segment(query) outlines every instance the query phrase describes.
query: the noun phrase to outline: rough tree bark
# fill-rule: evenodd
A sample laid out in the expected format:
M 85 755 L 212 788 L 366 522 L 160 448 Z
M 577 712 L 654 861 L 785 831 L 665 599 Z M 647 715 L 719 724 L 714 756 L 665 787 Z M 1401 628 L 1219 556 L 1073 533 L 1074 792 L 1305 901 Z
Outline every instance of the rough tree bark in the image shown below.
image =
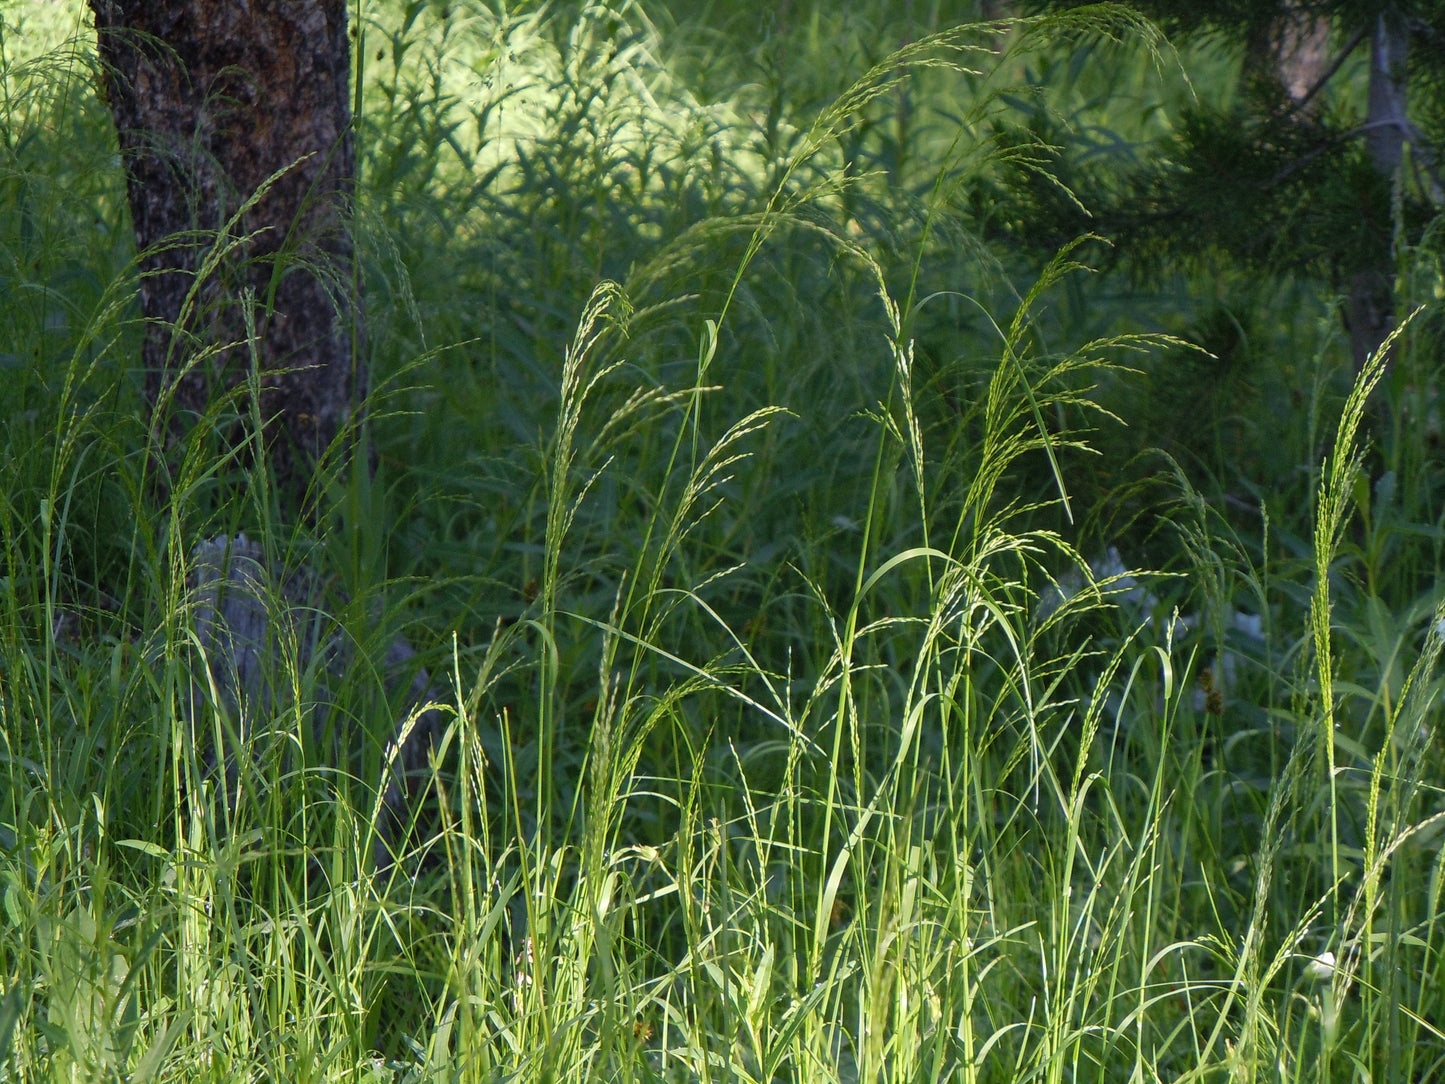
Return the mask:
M 350 60 L 345 0 L 88 0 L 94 12 L 106 95 L 118 131 L 141 266 L 147 396 L 169 416 L 156 419 L 174 436 L 205 409 L 214 394 L 235 387 L 247 372 L 251 350 L 244 345 L 206 352 L 246 340 L 246 304 L 254 305 L 267 447 L 282 491 L 299 501 L 321 455 L 345 426 L 365 390 L 365 373 L 352 342 L 360 301 L 352 295 L 352 248 L 347 225 L 354 170 L 349 89 Z M 284 169 L 232 228 L 232 235 L 249 238 L 199 280 L 198 274 L 240 206 Z
M 260 371 L 260 406 L 269 460 L 291 510 L 301 512 L 319 460 L 350 422 L 367 389 L 359 348 L 360 300 L 353 288 L 353 251 L 348 229 L 354 174 L 350 102 L 350 59 L 345 0 L 88 0 L 95 16 L 105 92 L 118 132 L 140 262 L 147 395 L 167 436 L 176 437 L 220 394 L 235 389 L 256 357 Z M 287 644 L 302 671 L 318 663 L 316 702 L 308 706 L 319 729 L 327 718 L 327 684 L 346 680 L 351 655 L 326 609 L 320 578 L 307 568 L 286 577 L 268 565 L 262 546 L 223 536 L 195 544 L 189 557 L 198 667 L 183 704 L 193 722 L 207 709 L 234 722 L 238 749 L 210 751 L 210 764 L 234 776 L 238 750 L 254 755 L 252 724 L 283 708 Z M 376 854 L 378 868 L 388 865 L 439 723 L 433 710 L 395 735 Z M 407 683 L 405 700 L 412 709 L 436 694 L 403 636 L 396 638 L 384 659 L 388 685 Z M 355 752 L 355 740 L 343 735 L 343 756 Z M 242 427 L 222 439 L 244 439 Z

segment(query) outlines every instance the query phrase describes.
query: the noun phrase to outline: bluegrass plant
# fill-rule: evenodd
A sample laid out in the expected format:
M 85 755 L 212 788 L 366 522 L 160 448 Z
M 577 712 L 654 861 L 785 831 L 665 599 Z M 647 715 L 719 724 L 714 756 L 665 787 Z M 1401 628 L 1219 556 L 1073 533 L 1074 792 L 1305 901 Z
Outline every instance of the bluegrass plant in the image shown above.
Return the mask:
M 1427 1080 L 1441 1072 L 1438 659 L 1445 616 L 1434 593 L 1395 590 L 1391 561 L 1433 562 L 1432 481 L 1391 442 L 1373 479 L 1367 403 L 1385 362 L 1367 367 L 1337 414 L 1292 422 L 1334 436 L 1308 471 L 1308 509 L 1270 506 L 1254 539 L 1177 470 L 1153 546 L 1174 552 L 1171 578 L 1094 561 L 1071 471 L 1110 421 L 1094 389 L 1178 342 L 1154 333 L 1068 339 L 1052 304 L 1088 272 L 1085 241 L 1026 274 L 991 251 L 960 193 L 1043 157 L 987 136 L 1028 60 L 1087 33 L 1138 42 L 1146 69 L 1172 62 L 1149 29 L 1115 8 L 996 29 L 943 30 L 872 58 L 815 114 L 800 112 L 780 83 L 704 101 L 670 74 L 667 37 L 633 5 L 558 10 L 412 3 L 365 18 L 361 235 L 378 386 L 371 427 L 381 457 L 375 478 L 328 478 L 330 510 L 313 534 L 276 525 L 261 464 L 218 459 L 199 429 L 164 506 L 150 493 L 122 195 L 83 49 L 12 51 L 24 23 L 5 13 L 4 449 L 0 467 L 0 1078 L 19 1080 L 1183 1080 Z M 278 567 L 317 570 L 353 661 L 340 681 L 283 641 L 273 709 L 241 720 L 222 695 L 187 710 L 197 662 L 193 542 L 245 529 Z M 374 867 L 374 837 L 400 706 L 378 674 L 396 629 L 425 644 L 446 721 L 394 865 Z M 945 362 L 919 356 L 919 326 L 938 336 L 965 309 L 986 329 Z M 923 138 L 896 124 L 906 97 L 949 84 L 953 135 L 921 104 Z M 891 147 L 907 170 L 859 170 L 860 148 Z M 1429 347 L 1419 319 L 1400 333 L 1396 357 Z M 212 413 L 249 416 L 244 384 Z

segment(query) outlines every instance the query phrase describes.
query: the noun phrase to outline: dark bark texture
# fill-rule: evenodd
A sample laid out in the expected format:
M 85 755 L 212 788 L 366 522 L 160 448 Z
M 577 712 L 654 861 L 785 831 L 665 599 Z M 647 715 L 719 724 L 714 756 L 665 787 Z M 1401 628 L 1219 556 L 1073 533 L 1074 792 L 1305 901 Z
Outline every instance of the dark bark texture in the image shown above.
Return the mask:
M 353 345 L 360 301 L 352 292 L 352 249 L 347 228 L 354 170 L 349 90 L 349 49 L 345 0 L 92 0 L 106 95 L 117 127 L 141 264 L 147 394 L 171 438 L 187 428 L 217 393 L 236 387 L 251 363 L 246 307 L 252 306 L 268 452 L 284 493 L 304 495 L 317 460 L 347 423 L 365 389 L 365 374 Z M 225 232 L 239 208 L 283 169 L 248 210 Z M 224 258 L 212 260 L 227 237 L 246 239 Z

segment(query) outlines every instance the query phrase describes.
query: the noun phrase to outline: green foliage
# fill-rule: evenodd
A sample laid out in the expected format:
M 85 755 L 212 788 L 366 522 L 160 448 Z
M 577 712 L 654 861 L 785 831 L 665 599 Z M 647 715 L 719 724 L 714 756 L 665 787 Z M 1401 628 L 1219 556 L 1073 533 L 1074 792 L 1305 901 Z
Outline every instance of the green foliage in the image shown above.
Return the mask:
M 1047 252 L 1017 244 L 1044 206 L 1089 207 L 1111 182 L 1050 151 L 1059 131 L 1126 158 L 1178 119 L 1146 103 L 1170 54 L 1128 11 L 1108 7 L 993 29 L 948 29 L 943 5 L 906 27 L 886 5 L 798 5 L 752 53 L 738 46 L 727 10 L 591 4 L 561 9 L 407 2 L 364 13 L 358 234 L 367 287 L 376 477 L 334 465 L 314 532 L 274 524 L 262 465 L 218 461 L 199 427 L 164 506 L 147 485 L 150 442 L 135 374 L 137 304 L 112 143 L 80 49 L 15 58 L 6 8 L 5 159 L 0 165 L 0 326 L 6 326 L 0 489 L 0 1079 L 464 1081 L 500 1079 L 715 1080 L 1426 1079 L 1440 1041 L 1439 815 L 1440 477 L 1432 461 L 1431 310 L 1400 331 L 1390 373 L 1374 365 L 1350 388 L 1330 361 L 1332 321 L 1304 272 L 1265 295 L 1179 270 L 1146 291 L 1105 273 L 1099 239 L 1060 234 Z M 343 679 L 280 650 L 282 699 L 245 723 L 213 692 L 197 710 L 193 542 L 245 529 L 281 569 L 311 568 L 353 650 Z M 409 633 L 447 694 L 431 784 L 393 868 L 374 869 L 374 827 L 398 710 L 379 674 L 396 630 Z M 1428 234 L 1410 254 L 1413 291 L 1431 298 L 1440 270 Z M 1093 555 L 1111 544 L 1173 574 L 1147 574 Z M 249 419 L 255 388 L 241 387 L 210 415 Z M 1397 408 L 1384 428 L 1365 405 L 1372 393 Z M 1110 66 L 1072 64 L 1082 40 Z
M 1436 3 L 1180 3 L 1146 0 L 1128 5 L 1180 36 L 1225 58 L 1231 68 L 1214 73 L 1213 87 L 1174 118 L 1171 132 L 1139 156 L 1098 157 L 1091 142 L 1060 125 L 1027 133 L 1048 144 L 1062 174 L 1087 180 L 1076 187 L 1096 193 L 1088 208 L 1039 199 L 1020 235 L 1048 247 L 1060 233 L 1092 231 L 1118 241 L 1120 261 L 1140 280 L 1153 281 L 1182 267 L 1197 275 L 1243 271 L 1267 289 L 1278 277 L 1304 275 L 1341 297 L 1340 313 L 1350 334 L 1356 371 L 1388 332 L 1417 302 L 1404 283 L 1412 249 L 1436 231 L 1445 197 L 1437 161 L 1445 132 L 1439 125 L 1445 8 Z M 1022 6 L 1031 11 L 1074 10 L 1079 0 L 1039 0 Z

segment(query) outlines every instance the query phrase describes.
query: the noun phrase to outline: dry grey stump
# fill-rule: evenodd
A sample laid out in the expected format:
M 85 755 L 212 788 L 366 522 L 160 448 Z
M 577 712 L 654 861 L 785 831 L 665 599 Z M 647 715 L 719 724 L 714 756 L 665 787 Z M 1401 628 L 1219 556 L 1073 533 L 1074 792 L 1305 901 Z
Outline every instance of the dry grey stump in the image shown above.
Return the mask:
M 295 676 L 314 670 L 313 730 L 318 739 L 324 734 L 330 711 L 328 684 L 342 681 L 354 658 L 351 643 L 336 620 L 327 612 L 319 578 L 307 569 L 284 576 L 268 565 L 263 548 L 242 534 L 203 540 L 192 549 L 189 581 L 197 657 L 184 704 L 196 734 L 209 706 L 233 723 L 232 742 L 242 755 L 256 759 L 263 753 L 254 728 L 288 705 Z M 422 711 L 408 728 L 407 723 L 423 704 L 444 699 L 419 666 L 410 682 L 401 719 L 392 735 L 384 797 L 376 829 L 375 866 L 380 872 L 389 869 L 428 771 L 429 753 L 444 724 L 444 715 L 435 708 Z M 388 648 L 383 667 L 388 696 L 411 668 L 415 652 L 404 637 L 397 636 Z M 207 768 L 224 779 L 230 801 L 235 799 L 241 767 L 234 753 L 210 749 L 204 757 Z M 332 734 L 336 756 L 344 761 L 358 756 L 360 735 L 348 741 L 345 734 Z

